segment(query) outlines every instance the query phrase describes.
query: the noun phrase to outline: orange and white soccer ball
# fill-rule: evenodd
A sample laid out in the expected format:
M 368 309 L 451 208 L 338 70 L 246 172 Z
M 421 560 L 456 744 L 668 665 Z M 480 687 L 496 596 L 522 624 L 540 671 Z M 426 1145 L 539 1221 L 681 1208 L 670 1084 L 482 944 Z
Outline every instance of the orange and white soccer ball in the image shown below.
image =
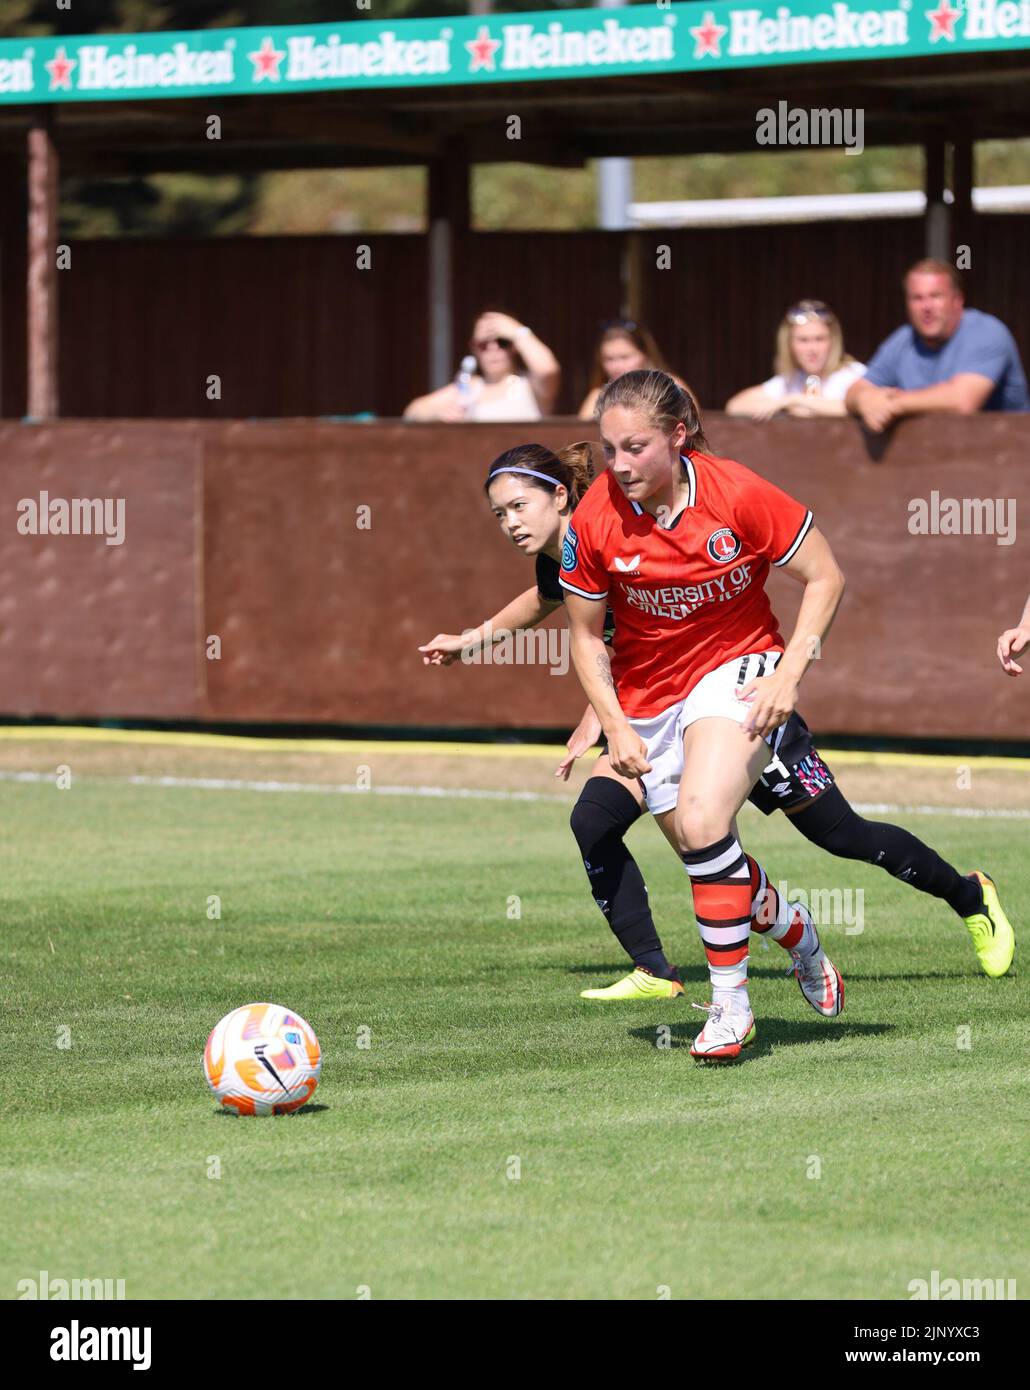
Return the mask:
M 255 1003 L 240 1007 L 225 1016 L 210 1033 L 204 1052 L 204 1071 L 209 1086 L 220 1103 L 242 1115 L 284 1114 L 294 1111 L 309 1101 L 318 1083 L 321 1069 L 321 1049 L 314 1031 L 300 1015 L 272 1003 Z

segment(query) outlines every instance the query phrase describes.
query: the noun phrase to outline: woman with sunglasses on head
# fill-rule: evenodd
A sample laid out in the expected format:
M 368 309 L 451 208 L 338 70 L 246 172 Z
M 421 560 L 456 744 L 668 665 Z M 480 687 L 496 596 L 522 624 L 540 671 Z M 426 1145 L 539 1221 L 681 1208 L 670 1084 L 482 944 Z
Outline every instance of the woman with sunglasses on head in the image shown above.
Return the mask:
M 464 392 L 455 381 L 408 404 L 402 417 L 409 420 L 455 422 L 478 421 L 530 421 L 552 413 L 560 381 L 560 366 L 552 351 L 524 324 L 501 311 L 487 310 L 477 318 L 468 346 L 476 359 L 477 371 L 471 374 Z
M 728 414 L 766 421 L 779 413 L 805 418 L 847 415 L 844 399 L 850 386 L 865 373 L 866 368 L 845 352 L 841 325 L 833 310 L 821 300 L 805 299 L 789 308 L 777 329 L 773 378 L 739 392 L 728 401 L 725 408 Z
M 617 318 L 603 322 L 600 326 L 601 333 L 595 352 L 589 391 L 578 412 L 579 419 L 593 419 L 596 402 L 605 385 L 627 371 L 653 368 L 667 372 L 683 389 L 690 390 L 686 383 L 670 371 L 653 336 L 645 326 L 627 318 Z

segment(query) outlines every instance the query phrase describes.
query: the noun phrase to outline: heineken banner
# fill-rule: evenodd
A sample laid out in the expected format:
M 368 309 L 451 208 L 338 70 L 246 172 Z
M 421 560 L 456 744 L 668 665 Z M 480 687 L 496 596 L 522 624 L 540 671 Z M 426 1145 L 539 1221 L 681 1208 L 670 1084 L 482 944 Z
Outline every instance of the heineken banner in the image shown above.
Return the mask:
M 711 71 L 810 62 L 835 62 L 1030 48 L 1030 0 L 894 0 L 893 5 L 844 0 L 798 0 L 752 4 L 715 0 L 710 4 L 633 5 L 625 8 L 380 22 L 368 20 L 332 24 L 0 41 L 0 104 L 257 94 L 329 89 L 516 82 L 643 73 Z

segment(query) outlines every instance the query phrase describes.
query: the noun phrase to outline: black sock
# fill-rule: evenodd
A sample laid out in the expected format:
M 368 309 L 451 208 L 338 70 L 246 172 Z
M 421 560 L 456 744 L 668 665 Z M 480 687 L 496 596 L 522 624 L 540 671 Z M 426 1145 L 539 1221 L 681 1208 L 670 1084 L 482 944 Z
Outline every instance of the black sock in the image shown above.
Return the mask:
M 962 875 L 932 849 L 906 830 L 888 823 L 865 820 L 856 813 L 836 786 L 832 786 L 807 808 L 787 818 L 813 843 L 838 857 L 863 861 L 882 868 L 893 876 L 915 888 L 945 901 L 962 918 L 982 910 L 983 902 L 979 882 Z
M 614 934 L 635 965 L 644 967 L 661 978 L 675 978 L 675 972 L 665 957 L 647 899 L 647 890 L 638 866 L 624 843 L 625 833 L 642 813 L 633 795 L 614 779 L 597 777 L 586 782 L 571 815 L 570 823 L 584 861 L 592 895 Z

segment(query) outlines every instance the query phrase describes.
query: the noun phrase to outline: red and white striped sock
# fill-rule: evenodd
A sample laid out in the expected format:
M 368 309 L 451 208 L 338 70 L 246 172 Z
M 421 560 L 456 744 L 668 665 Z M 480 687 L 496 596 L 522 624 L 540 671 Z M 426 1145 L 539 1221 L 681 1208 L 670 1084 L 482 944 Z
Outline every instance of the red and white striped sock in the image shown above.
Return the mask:
M 709 965 L 714 1004 L 723 1004 L 735 1010 L 748 1010 L 747 975 L 752 891 L 747 861 L 736 836 L 729 834 L 704 848 L 683 853 L 682 859 L 690 877 L 696 918 Z
M 807 952 L 815 946 L 815 934 L 807 914 L 801 912 L 768 882 L 764 869 L 749 855 L 745 855 L 750 874 L 751 906 L 752 917 L 751 931 L 773 940 L 787 951 L 797 949 Z

